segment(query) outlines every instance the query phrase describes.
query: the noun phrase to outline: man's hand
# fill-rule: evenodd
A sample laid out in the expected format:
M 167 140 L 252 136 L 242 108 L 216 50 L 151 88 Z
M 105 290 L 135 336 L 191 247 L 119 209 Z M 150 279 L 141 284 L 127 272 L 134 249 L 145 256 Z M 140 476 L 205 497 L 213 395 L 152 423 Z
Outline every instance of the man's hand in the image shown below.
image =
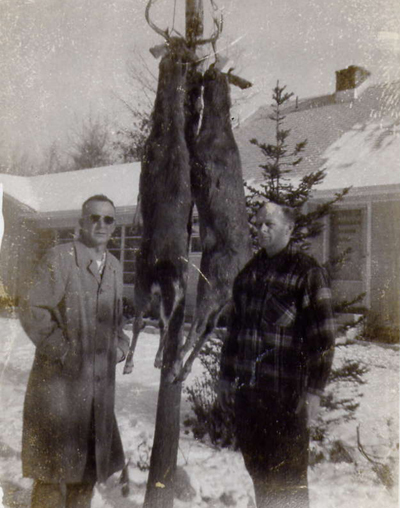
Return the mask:
M 306 396 L 307 418 L 307 424 L 309 428 L 316 422 L 316 419 L 319 411 L 320 405 L 320 396 L 315 394 L 307 393 Z
M 296 414 L 298 414 L 306 408 L 307 426 L 309 428 L 314 424 L 315 424 L 317 416 L 319 411 L 320 405 L 320 396 L 315 394 L 306 393 L 305 397 L 302 397 L 299 401 L 298 405 L 296 409 Z
M 234 400 L 235 389 L 234 384 L 226 380 L 220 379 L 217 388 L 217 394 L 219 403 L 222 409 L 227 412 L 231 412 L 233 408 Z

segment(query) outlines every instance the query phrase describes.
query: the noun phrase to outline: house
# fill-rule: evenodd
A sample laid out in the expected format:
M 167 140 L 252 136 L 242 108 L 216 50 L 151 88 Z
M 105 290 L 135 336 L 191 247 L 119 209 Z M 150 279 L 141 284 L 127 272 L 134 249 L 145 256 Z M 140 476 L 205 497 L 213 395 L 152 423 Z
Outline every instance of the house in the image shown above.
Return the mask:
M 4 237 L 0 253 L 0 281 L 9 296 L 15 300 L 24 290 L 25 284 L 29 283 L 31 272 L 45 250 L 56 244 L 70 241 L 79 234 L 79 220 L 82 203 L 89 197 L 96 194 L 106 194 L 116 205 L 116 229 L 109 246 L 110 251 L 119 259 L 123 266 L 124 294 L 128 301 L 132 301 L 133 295 L 135 267 L 135 253 L 140 243 L 140 237 L 132 226 L 138 195 L 140 171 L 140 162 L 127 164 L 60 173 L 28 177 L 0 174 L 0 184 L 4 189 L 3 215 L 4 219 Z M 193 287 L 188 298 L 189 307 L 193 308 L 195 301 L 195 286 L 197 279 L 197 268 L 201 256 L 197 222 L 196 218 L 193 229 L 191 261 L 189 265 L 189 282 Z
M 348 249 L 352 249 L 343 267 L 334 274 L 333 289 L 337 298 L 350 300 L 361 293 L 365 293 L 363 304 L 386 324 L 399 328 L 400 322 L 400 141 L 400 83 L 369 86 L 368 79 L 369 73 L 362 68 L 351 66 L 336 73 L 336 90 L 333 94 L 301 100 L 291 101 L 281 112 L 285 117 L 283 128 L 291 130 L 287 144 L 296 143 L 306 138 L 308 142 L 302 162 L 297 168 L 293 180 L 312 171 L 322 169 L 326 171 L 326 178 L 317 188 L 312 199 L 313 203 L 324 202 L 345 187 L 351 187 L 349 194 L 335 206 L 334 212 L 326 219 L 324 233 L 312 244 L 311 251 L 322 263 Z M 255 138 L 260 142 L 275 144 L 275 123 L 268 118 L 272 111 L 267 105 L 259 109 L 236 129 L 235 136 L 241 153 L 244 178 L 255 186 L 262 181 L 262 171 L 259 165 L 265 162 L 260 149 L 248 141 Z
M 312 246 L 311 251 L 322 263 L 349 248 L 351 252 L 344 266 L 334 275 L 333 288 L 337 297 L 348 299 L 365 292 L 363 304 L 374 312 L 386 324 L 399 328 L 400 324 L 400 169 L 400 83 L 369 86 L 367 70 L 351 66 L 337 73 L 337 90 L 332 94 L 291 102 L 285 109 L 285 127 L 292 130 L 288 141 L 297 142 L 307 138 L 308 144 L 303 161 L 296 170 L 295 178 L 314 170 L 325 169 L 327 176 L 313 196 L 313 203 L 321 202 L 331 197 L 342 188 L 351 186 L 351 191 L 326 220 L 325 230 Z M 4 190 L 3 210 L 5 226 L 0 256 L 0 279 L 10 296 L 16 298 L 23 288 L 33 267 L 44 250 L 53 244 L 70 240 L 79 230 L 78 221 L 82 202 L 92 194 L 104 193 L 115 202 L 117 214 L 117 228 L 109 249 L 120 259 L 123 266 L 125 295 L 128 300 L 132 299 L 135 267 L 134 254 L 141 240 L 131 225 L 136 206 L 140 171 L 140 162 L 64 173 L 25 177 L 0 174 L 0 184 Z M 248 141 L 253 138 L 273 143 L 275 125 L 268 119 L 269 107 L 262 107 L 234 130 L 241 154 L 244 178 L 255 185 L 263 179 L 259 165 L 264 162 L 260 150 Z M 196 216 L 189 263 L 188 314 L 192 313 L 194 307 L 199 264 L 201 253 Z

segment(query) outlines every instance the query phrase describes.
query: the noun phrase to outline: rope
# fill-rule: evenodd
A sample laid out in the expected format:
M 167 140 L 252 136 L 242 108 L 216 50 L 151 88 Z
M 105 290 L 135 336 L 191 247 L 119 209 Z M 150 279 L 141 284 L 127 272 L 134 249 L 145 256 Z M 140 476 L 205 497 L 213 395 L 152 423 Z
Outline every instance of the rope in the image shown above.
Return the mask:
M 177 0 L 174 0 L 173 18 L 172 23 L 172 27 L 171 32 L 174 31 L 175 22 L 176 16 L 176 8 Z

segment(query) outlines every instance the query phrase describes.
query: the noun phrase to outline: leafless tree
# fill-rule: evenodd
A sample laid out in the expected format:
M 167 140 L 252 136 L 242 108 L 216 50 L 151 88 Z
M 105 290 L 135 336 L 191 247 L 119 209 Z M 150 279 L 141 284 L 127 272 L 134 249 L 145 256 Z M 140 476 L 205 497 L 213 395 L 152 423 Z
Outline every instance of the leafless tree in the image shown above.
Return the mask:
M 66 152 L 71 161 L 71 170 L 75 170 L 105 166 L 112 164 L 113 160 L 111 139 L 112 135 L 112 130 L 107 119 L 99 117 L 95 117 L 90 113 L 88 117 L 84 120 L 72 132 L 69 136 L 69 147 Z
M 150 132 L 151 126 L 151 115 L 155 98 L 157 86 L 157 65 L 154 60 L 154 71 L 151 65 L 151 60 L 144 57 L 137 48 L 134 48 L 128 61 L 127 66 L 127 71 L 129 87 L 129 92 L 124 96 L 114 93 L 114 97 L 118 102 L 122 103 L 128 115 L 129 120 L 123 125 L 116 126 L 116 138 L 113 143 L 115 154 L 119 162 L 123 163 L 141 160 L 144 144 Z
M 0 141 L 0 150 L 2 155 L 0 157 L 0 173 L 17 175 L 20 176 L 31 176 L 39 173 L 38 166 L 24 148 L 19 145 L 15 145 L 11 150 L 7 150 L 4 142 Z
M 66 150 L 61 147 L 59 141 L 53 141 L 47 148 L 44 152 L 43 158 L 40 164 L 39 170 L 40 174 L 45 174 L 58 173 L 67 171 L 71 170 L 72 166 L 72 161 L 68 154 Z

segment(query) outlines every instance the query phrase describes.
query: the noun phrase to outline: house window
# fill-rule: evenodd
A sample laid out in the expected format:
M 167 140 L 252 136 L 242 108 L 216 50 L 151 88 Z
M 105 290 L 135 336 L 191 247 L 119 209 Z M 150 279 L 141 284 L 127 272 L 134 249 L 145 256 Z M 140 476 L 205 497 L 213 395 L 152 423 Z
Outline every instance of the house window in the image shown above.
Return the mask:
M 120 262 L 123 268 L 123 274 L 124 284 L 135 284 L 136 262 L 136 256 L 141 244 L 141 237 L 132 226 L 118 226 L 115 230 L 113 235 L 108 244 L 108 249 Z M 197 229 L 193 230 L 193 235 L 191 241 L 191 253 L 201 253 L 201 244 Z
M 349 209 L 347 210 L 339 210 L 331 213 L 330 218 L 330 252 L 334 260 L 341 260 L 338 265 L 333 274 L 333 278 L 337 280 L 360 281 L 362 280 L 364 261 L 363 238 L 363 211 L 360 209 Z
M 113 235 L 108 244 L 108 249 L 119 261 L 121 258 L 122 235 L 122 233 L 123 227 L 120 226 L 115 228 Z
M 137 233 L 132 226 L 124 226 L 124 240 L 123 257 L 122 261 L 123 265 L 124 283 L 127 284 L 134 284 L 135 280 L 136 260 L 136 255 L 138 250 L 140 246 L 141 237 L 137 235 Z
M 38 251 L 40 257 L 49 249 L 57 245 L 67 243 L 72 241 L 75 237 L 75 228 L 61 228 L 59 229 L 43 229 L 39 230 L 37 237 L 37 241 Z
M 113 235 L 108 245 L 109 251 L 118 259 L 119 259 L 123 268 L 123 272 L 124 284 L 134 284 L 135 280 L 136 260 L 136 253 L 140 245 L 140 238 L 135 231 L 132 226 L 118 226 L 115 230 Z
M 107 246 L 109 251 L 120 261 L 123 268 L 123 272 L 124 284 L 134 284 L 135 280 L 136 257 L 136 253 L 140 245 L 140 238 L 131 226 L 117 226 Z M 72 241 L 75 237 L 75 228 L 63 228 L 61 229 L 42 229 L 37 236 L 38 253 L 40 257 L 49 249 L 56 245 L 66 243 Z
M 63 228 L 61 229 L 57 229 L 56 232 L 56 243 L 58 244 L 62 244 L 70 242 L 74 240 L 75 238 L 75 229 L 73 228 Z

